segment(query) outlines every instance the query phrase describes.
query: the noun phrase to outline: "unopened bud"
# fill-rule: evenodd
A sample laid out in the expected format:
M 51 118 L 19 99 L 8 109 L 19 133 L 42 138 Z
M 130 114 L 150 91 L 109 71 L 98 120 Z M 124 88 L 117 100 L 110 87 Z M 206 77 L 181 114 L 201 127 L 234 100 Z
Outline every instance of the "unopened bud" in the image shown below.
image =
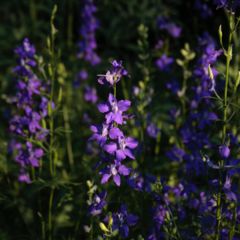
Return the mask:
M 87 233 L 89 233 L 91 229 L 91 228 L 85 225 L 84 227 L 83 225 L 83 230 Z
M 52 69 L 51 64 L 48 64 L 48 71 L 50 76 L 52 76 Z
M 155 184 L 155 188 L 159 190 L 162 190 L 163 188 L 161 182 L 156 182 Z
M 221 24 L 219 27 L 218 34 L 219 32 L 220 41 L 222 41 L 222 33 Z
M 165 212 L 165 216 L 168 221 L 170 221 L 170 217 L 169 212 Z
M 164 232 L 168 233 L 168 230 L 166 226 L 164 224 L 163 227 Z
M 175 227 L 172 232 L 174 234 L 176 234 L 177 229 Z
M 62 99 L 62 88 L 60 86 L 58 96 L 58 103 L 61 103 Z
M 89 188 L 93 187 L 92 186 L 92 182 L 89 180 L 87 180 L 86 183 Z
M 109 231 L 105 225 L 103 224 L 105 223 L 100 222 L 99 225 L 101 229 L 105 232 L 109 232 Z
M 214 77 L 213 78 L 213 74 L 209 63 L 208 69 L 209 77 L 212 81 Z
M 111 236 L 115 237 L 119 232 L 119 229 L 115 229 L 111 234 Z

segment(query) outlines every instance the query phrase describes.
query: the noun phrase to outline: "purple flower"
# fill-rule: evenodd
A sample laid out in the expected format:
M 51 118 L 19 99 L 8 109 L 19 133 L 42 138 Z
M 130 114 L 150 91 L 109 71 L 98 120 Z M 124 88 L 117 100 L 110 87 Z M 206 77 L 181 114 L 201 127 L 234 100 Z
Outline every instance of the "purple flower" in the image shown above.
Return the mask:
M 159 29 L 164 29 L 168 30 L 169 34 L 174 37 L 177 38 L 179 37 L 182 30 L 181 28 L 177 27 L 175 23 L 171 23 L 169 17 L 162 16 L 157 19 L 157 23 L 159 27 Z
M 135 215 L 131 214 L 127 214 L 127 204 L 122 204 L 121 207 L 121 209 L 119 209 L 117 214 L 112 214 L 113 221 L 113 225 L 112 230 L 113 231 L 120 228 L 120 234 L 125 237 L 128 237 L 129 232 L 129 228 L 128 225 L 133 226 L 136 224 L 139 219 L 139 217 Z M 103 221 L 107 223 L 108 221 L 108 217 L 106 217 Z
M 28 142 L 26 144 L 26 151 L 20 150 L 19 154 L 15 157 L 15 161 L 21 163 L 21 166 L 24 167 L 30 164 L 35 167 L 38 167 L 39 165 L 38 161 L 37 159 L 42 157 L 44 153 L 42 149 L 33 149 L 32 143 Z
M 117 101 L 113 94 L 110 93 L 109 95 L 108 102 L 101 103 L 97 105 L 98 108 L 101 113 L 105 113 L 106 123 L 108 124 L 114 121 L 119 124 L 123 124 L 123 118 L 122 113 L 128 109 L 131 103 L 130 101 L 126 100 Z
M 79 72 L 74 78 L 74 83 L 73 85 L 75 88 L 79 86 L 81 82 L 87 79 L 88 75 L 89 74 L 85 71 L 83 70 Z
M 152 123 L 147 127 L 147 131 L 150 137 L 154 138 L 158 138 L 157 137 L 158 134 L 161 130 Z
M 221 155 L 221 159 L 227 159 L 228 158 L 230 154 L 230 150 L 227 145 L 223 144 L 225 145 L 219 147 L 219 152 Z
M 84 86 L 84 87 L 86 91 L 85 95 L 84 96 L 85 100 L 88 101 L 92 101 L 92 103 L 96 103 L 98 99 L 96 88 L 93 87 L 92 89 L 87 85 Z
M 89 138 L 89 140 L 93 140 L 97 139 L 97 144 L 98 142 L 99 146 L 103 146 L 106 142 L 107 140 L 107 136 L 109 133 L 109 137 L 112 139 L 117 139 L 119 135 L 120 136 L 124 136 L 123 135 L 122 131 L 119 130 L 119 128 L 113 128 L 112 124 L 108 124 L 104 122 L 103 124 L 99 125 L 92 125 L 91 128 L 92 131 L 95 132 L 91 138 Z
M 22 167 L 20 170 L 20 176 L 19 174 L 18 179 L 21 183 L 22 182 L 30 183 L 31 181 L 28 173 L 26 172 L 25 171 Z
M 107 191 L 102 191 L 101 193 L 97 194 L 95 193 L 97 192 L 95 192 L 92 204 L 87 207 L 88 212 L 87 216 L 91 214 L 95 216 L 95 215 L 99 215 L 102 211 L 102 210 L 106 203 L 105 199 L 107 194 Z
M 156 61 L 156 64 L 160 71 L 165 71 L 169 72 L 170 70 L 170 66 L 174 61 L 174 59 L 173 58 L 169 58 L 164 54 L 162 54 L 161 58 Z
M 33 110 L 28 106 L 26 106 L 26 114 L 27 114 L 26 118 L 23 118 L 23 122 L 24 120 L 25 124 L 29 124 L 29 131 L 32 133 L 36 133 L 37 128 L 38 129 L 42 129 L 38 122 L 39 121 L 41 120 L 41 116 L 35 111 L 31 111 Z
M 21 143 L 16 142 L 16 139 L 11 139 L 8 143 L 7 147 L 8 151 L 8 154 L 12 154 L 13 153 L 15 149 L 21 149 L 22 146 Z
M 126 158 L 126 156 L 130 157 L 131 159 L 135 159 L 135 157 L 134 156 L 130 149 L 134 149 L 135 148 L 137 147 L 138 143 L 139 142 L 134 139 L 129 137 L 119 136 L 118 139 L 118 150 L 117 148 L 117 144 L 113 142 L 111 142 L 107 144 L 104 146 L 104 150 L 111 154 L 115 154 L 113 153 L 116 152 L 116 159 L 119 161 L 121 161 Z M 125 147 L 127 147 L 131 148 L 129 149 Z
M 84 58 L 85 60 L 90 62 L 92 66 L 98 65 L 101 61 L 99 57 L 94 51 L 97 47 L 97 45 L 95 37 L 95 30 L 99 28 L 99 22 L 93 15 L 93 13 L 97 11 L 97 8 L 93 5 L 93 1 L 89 0 L 86 0 L 82 9 L 81 17 L 82 23 L 81 27 L 78 32 L 82 35 L 83 39 L 83 40 L 78 43 L 79 51 L 78 49 L 77 56 L 79 58 Z
M 109 70 L 108 69 L 106 75 L 99 75 L 97 76 L 101 76 L 98 80 L 98 82 L 102 85 L 107 85 L 109 87 L 113 87 L 119 80 L 120 82 L 121 77 L 124 76 L 130 77 L 131 76 L 127 74 L 129 73 L 120 65 L 122 65 L 122 61 L 119 61 L 119 65 L 115 59 L 112 63 L 113 67 Z M 115 83 L 114 81 L 115 78 Z
M 178 28 L 175 23 L 171 23 L 169 26 L 168 31 L 170 35 L 176 38 L 178 38 L 180 35 L 182 30 L 179 26 Z
M 136 173 L 137 169 L 135 169 L 133 173 L 130 177 L 126 177 L 123 181 L 125 181 L 128 185 L 136 190 L 139 190 L 143 192 L 142 188 L 140 186 L 139 182 L 139 178 L 138 178 Z
M 46 117 L 48 114 L 47 110 L 48 108 L 48 102 L 49 102 L 46 97 L 42 97 L 42 101 L 39 106 L 40 108 L 41 110 L 42 108 L 42 113 L 43 117 Z M 52 103 L 52 109 L 56 108 L 55 107 L 55 103 L 53 101 Z
M 121 179 L 119 174 L 126 176 L 132 171 L 132 168 L 129 168 L 121 164 L 119 161 L 115 160 L 112 162 L 111 163 L 109 167 L 109 165 L 105 166 L 107 167 L 98 173 L 103 176 L 102 177 L 101 183 L 103 184 L 107 182 L 112 175 L 113 177 L 113 179 L 116 184 L 116 185 L 120 186 L 121 182 Z
M 172 150 L 171 151 L 167 151 L 166 154 L 167 157 L 170 157 L 168 158 L 172 161 L 171 162 L 175 161 L 180 162 L 181 158 L 185 155 L 185 151 L 181 149 L 178 149 L 176 145 L 174 145 Z

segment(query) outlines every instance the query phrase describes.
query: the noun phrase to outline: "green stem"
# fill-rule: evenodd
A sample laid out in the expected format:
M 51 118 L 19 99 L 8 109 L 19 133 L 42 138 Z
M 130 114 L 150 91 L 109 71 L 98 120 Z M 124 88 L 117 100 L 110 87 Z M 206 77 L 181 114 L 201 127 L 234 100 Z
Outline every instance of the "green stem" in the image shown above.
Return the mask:
M 180 240 L 181 238 L 181 236 L 180 235 L 176 224 L 171 211 L 170 208 L 169 208 L 167 203 L 162 193 L 162 192 L 159 191 L 160 194 L 164 201 L 166 205 L 170 215 L 172 219 L 174 224 L 177 231 L 177 235 Z
M 69 132 L 66 132 L 67 145 L 67 149 L 68 153 L 69 163 L 72 171 L 73 173 L 75 169 L 74 166 L 74 160 L 73 156 L 71 140 L 71 136 Z M 63 114 L 65 129 L 69 131 L 70 129 L 69 119 L 68 114 L 68 110 L 66 105 L 64 105 L 63 108 Z
M 228 48 L 227 52 L 226 67 L 226 77 L 224 95 L 224 105 L 223 124 L 222 143 L 223 145 L 225 142 L 226 131 L 227 117 L 227 107 L 228 109 L 227 100 L 228 87 L 229 73 L 229 65 L 231 57 L 231 52 L 230 54 L 231 49 L 232 33 L 232 22 L 233 24 L 232 18 L 233 20 L 232 13 L 232 1 L 230 5 L 229 25 L 230 30 L 229 37 Z M 220 167 L 219 172 L 220 170 L 220 175 L 218 191 L 217 198 L 217 207 L 216 220 L 216 224 L 215 229 L 216 227 L 216 233 L 215 240 L 219 240 L 220 234 L 221 220 L 222 204 L 221 199 L 222 179 L 221 175 L 222 176 L 221 172 L 222 170 Z M 223 160 L 220 160 L 219 163 L 220 166 L 223 166 Z
M 51 192 L 49 202 L 49 240 L 53 239 L 52 238 L 52 204 L 53 198 L 54 188 L 52 185 Z
M 160 130 L 160 131 L 157 135 L 156 143 L 155 150 L 155 156 L 154 161 L 157 161 L 159 152 L 160 151 L 160 147 L 161 135 L 162 122 L 160 120 L 158 123 L 158 127 Z
M 91 240 L 93 240 L 93 215 L 91 218 Z

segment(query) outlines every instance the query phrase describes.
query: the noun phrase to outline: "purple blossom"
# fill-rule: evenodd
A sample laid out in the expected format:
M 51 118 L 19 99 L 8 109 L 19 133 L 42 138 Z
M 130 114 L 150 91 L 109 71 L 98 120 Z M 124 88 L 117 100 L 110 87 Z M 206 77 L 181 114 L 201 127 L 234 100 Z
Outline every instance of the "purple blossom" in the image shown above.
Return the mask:
M 95 215 L 99 215 L 102 211 L 102 210 L 106 203 L 105 199 L 107 194 L 107 191 L 102 191 L 102 192 L 98 194 L 97 195 L 95 191 L 92 204 L 87 207 L 88 212 L 87 216 L 91 214 L 95 216 Z
M 20 175 L 18 176 L 18 180 L 21 182 L 25 182 L 29 184 L 30 182 L 31 184 L 31 181 L 28 173 L 24 171 L 26 170 L 22 168 L 20 170 Z
M 104 146 L 104 150 L 111 154 L 114 154 L 116 151 L 116 159 L 119 161 L 121 161 L 126 158 L 126 156 L 130 157 L 131 159 L 135 159 L 135 157 L 134 156 L 130 149 L 134 149 L 135 148 L 137 147 L 138 143 L 139 142 L 134 139 L 129 137 L 119 136 L 118 139 L 118 147 L 116 143 L 112 142 L 109 143 Z M 127 148 L 131 148 L 129 149 Z
M 178 149 L 176 145 L 174 145 L 172 150 L 170 151 L 168 151 L 166 152 L 166 156 L 169 157 L 170 161 L 171 159 L 171 162 L 175 161 L 180 162 L 182 157 L 185 155 L 185 151 L 181 149 Z
M 137 169 L 135 169 L 132 175 L 128 177 L 124 177 L 126 178 L 122 181 L 125 181 L 128 185 L 136 190 L 139 190 L 143 192 L 142 188 L 140 187 L 139 180 L 137 176 Z
M 170 22 L 170 18 L 168 17 L 162 16 L 157 19 L 157 22 L 159 29 L 164 29 L 168 30 L 169 34 L 174 37 L 177 38 L 179 37 L 182 30 L 181 28 L 177 27 L 175 23 Z
M 73 85 L 75 88 L 79 86 L 81 83 L 82 82 L 88 78 L 88 73 L 85 71 L 83 70 L 79 72 L 74 78 L 74 83 Z
M 91 138 L 89 138 L 89 140 L 93 140 L 97 139 L 97 144 L 98 142 L 99 146 L 103 146 L 106 142 L 107 140 L 107 136 L 109 133 L 109 137 L 112 139 L 117 139 L 119 135 L 120 136 L 124 136 L 123 135 L 122 131 L 119 130 L 119 128 L 113 128 L 113 124 L 108 124 L 104 122 L 103 124 L 99 125 L 92 125 L 91 128 L 92 131 L 95 132 Z
M 161 130 L 152 123 L 147 127 L 147 131 L 150 137 L 154 138 L 158 138 L 157 137 L 158 134 Z
M 41 116 L 36 111 L 32 111 L 32 109 L 28 106 L 26 106 L 26 112 L 27 116 L 22 119 L 27 122 L 24 123 L 29 125 L 29 131 L 32 133 L 36 133 L 36 130 L 42 129 L 38 122 L 39 121 L 41 120 Z
M 82 22 L 81 28 L 79 29 L 79 33 L 83 36 L 83 40 L 78 43 L 79 51 L 78 49 L 77 56 L 79 58 L 84 58 L 85 60 L 90 62 L 92 66 L 98 65 L 100 63 L 100 59 L 99 56 L 93 50 L 97 48 L 97 44 L 95 38 L 95 30 L 99 28 L 99 22 L 93 15 L 93 13 L 97 11 L 97 8 L 93 5 L 93 1 L 91 0 L 85 0 L 84 3 L 81 16 Z
M 19 154 L 15 157 L 15 161 L 21 163 L 21 166 L 24 167 L 30 164 L 35 167 L 37 167 L 39 166 L 38 159 L 42 157 L 44 153 L 42 149 L 33 149 L 33 147 L 31 143 L 30 142 L 26 142 L 26 151 L 22 150 L 20 150 Z
M 174 61 L 174 59 L 173 58 L 169 58 L 164 54 L 162 54 L 161 58 L 156 61 L 156 64 L 160 71 L 165 71 L 169 72 L 170 70 L 170 66 Z
M 49 102 L 47 98 L 46 97 L 42 97 L 42 101 L 39 106 L 40 109 L 42 109 L 42 113 L 43 117 L 46 117 L 48 114 L 47 109 L 48 111 L 48 102 Z M 52 109 L 56 108 L 55 107 L 55 103 L 53 102 L 52 102 Z
M 98 173 L 103 176 L 102 177 L 101 183 L 103 184 L 107 182 L 112 175 L 113 177 L 113 179 L 116 184 L 116 185 L 120 186 L 121 182 L 120 174 L 125 176 L 129 175 L 129 174 L 132 170 L 132 168 L 129 168 L 121 164 L 119 161 L 115 160 L 112 162 L 111 163 L 109 167 L 109 165 L 105 166 L 107 167 Z
M 108 124 L 114 121 L 119 124 L 123 124 L 123 118 L 122 113 L 128 109 L 131 103 L 130 101 L 126 100 L 117 101 L 113 94 L 110 93 L 109 95 L 108 102 L 101 103 L 97 105 L 98 108 L 101 113 L 105 113 L 106 123 Z
M 117 214 L 112 214 L 113 221 L 113 225 L 112 230 L 113 231 L 116 229 L 120 229 L 120 234 L 125 237 L 128 237 L 129 233 L 129 229 L 128 225 L 131 226 L 137 225 L 136 224 L 139 219 L 139 217 L 135 215 L 131 214 L 127 214 L 127 204 L 122 204 L 121 207 L 121 209 L 119 209 Z M 103 221 L 107 223 L 108 221 L 108 217 L 106 217 Z
M 87 85 L 84 86 L 84 87 L 86 91 L 85 95 L 84 96 L 85 100 L 88 101 L 92 101 L 92 103 L 96 103 L 98 99 L 96 88 L 93 87 L 92 89 Z
M 119 65 L 115 59 L 112 63 L 112 67 L 113 66 L 110 70 L 107 70 L 106 75 L 97 75 L 101 77 L 98 80 L 98 82 L 102 85 L 107 85 L 109 87 L 113 87 L 119 80 L 120 82 L 121 77 L 124 76 L 130 77 L 131 76 L 127 74 L 129 73 L 122 67 L 122 61 L 119 61 Z

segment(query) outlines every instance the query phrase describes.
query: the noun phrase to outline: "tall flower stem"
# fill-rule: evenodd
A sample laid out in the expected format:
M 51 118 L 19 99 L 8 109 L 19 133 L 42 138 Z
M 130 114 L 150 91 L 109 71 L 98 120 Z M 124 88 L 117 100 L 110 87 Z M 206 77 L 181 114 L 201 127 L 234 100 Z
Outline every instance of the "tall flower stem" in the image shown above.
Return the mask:
M 53 138 L 54 122 L 52 110 L 53 97 L 54 93 L 54 89 L 55 71 L 55 65 L 54 46 L 54 42 L 56 30 L 53 21 L 57 10 L 57 6 L 55 4 L 51 17 L 51 49 L 49 49 L 51 53 L 51 63 L 49 66 L 49 73 L 51 77 L 51 84 L 50 105 L 49 109 L 50 111 L 50 123 L 49 121 L 51 135 L 50 136 L 49 158 L 50 162 L 50 172 L 52 180 L 51 183 L 51 192 L 49 202 L 49 240 L 52 240 L 52 205 L 54 190 L 54 184 L 53 180 L 55 173 L 56 172 L 52 170 L 55 169 L 55 160 L 53 163 Z
M 226 78 L 225 82 L 224 99 L 224 104 L 223 123 L 222 143 L 223 145 L 225 142 L 226 131 L 227 117 L 227 107 L 228 109 L 227 100 L 228 87 L 229 75 L 229 67 L 231 56 L 231 50 L 232 32 L 233 28 L 232 23 L 233 25 L 232 6 L 232 2 L 230 3 L 229 28 L 229 38 L 227 54 L 226 65 Z M 222 209 L 221 195 L 222 183 L 222 177 L 221 179 L 222 173 L 221 175 L 222 168 L 221 168 L 219 170 L 220 172 L 219 185 L 217 197 L 217 204 L 216 223 L 216 234 L 215 239 L 218 240 L 220 236 L 221 215 Z M 223 162 L 222 158 L 219 162 L 219 165 L 222 167 L 223 166 Z

